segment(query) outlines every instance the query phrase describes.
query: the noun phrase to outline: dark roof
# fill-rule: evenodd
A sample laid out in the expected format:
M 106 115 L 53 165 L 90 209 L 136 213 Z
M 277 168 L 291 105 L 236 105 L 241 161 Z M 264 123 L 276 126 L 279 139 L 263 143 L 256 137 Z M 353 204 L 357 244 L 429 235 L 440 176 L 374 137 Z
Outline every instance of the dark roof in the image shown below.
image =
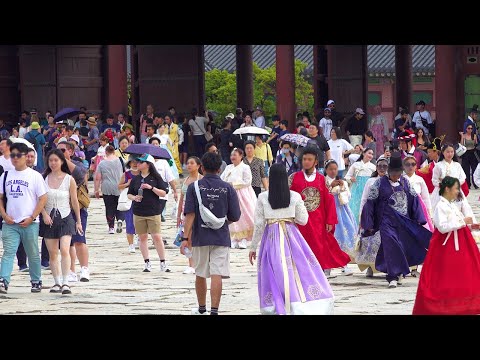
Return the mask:
M 367 45 L 368 61 L 368 72 L 370 76 L 395 76 L 395 45 Z M 208 71 L 214 68 L 222 69 L 231 72 L 236 69 L 235 45 L 205 45 L 204 49 L 205 57 L 205 70 Z M 434 75 L 435 59 L 435 45 L 413 45 L 412 56 L 413 74 L 417 76 Z M 275 63 L 275 45 L 253 45 L 253 60 L 262 68 L 269 67 Z M 295 57 L 308 63 L 307 71 L 313 72 L 313 45 L 295 45 Z

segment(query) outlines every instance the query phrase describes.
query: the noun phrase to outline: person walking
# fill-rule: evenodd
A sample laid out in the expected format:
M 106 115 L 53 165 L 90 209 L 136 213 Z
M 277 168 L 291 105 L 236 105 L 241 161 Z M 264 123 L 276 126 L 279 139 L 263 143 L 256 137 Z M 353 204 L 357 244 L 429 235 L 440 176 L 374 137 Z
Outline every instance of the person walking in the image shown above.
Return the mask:
M 186 248 L 192 248 L 192 256 L 195 268 L 196 279 L 195 286 L 198 304 L 198 308 L 192 309 L 192 314 L 204 315 L 208 314 L 206 308 L 207 278 L 211 278 L 210 292 L 211 296 L 211 315 L 218 315 L 219 308 L 222 292 L 222 279 L 230 278 L 230 260 L 229 256 L 231 241 L 228 223 L 239 221 L 241 214 L 238 196 L 233 186 L 222 180 L 218 175 L 222 160 L 221 156 L 216 153 L 206 153 L 202 158 L 202 165 L 205 174 L 203 178 L 189 185 L 187 189 L 184 212 L 185 217 L 184 224 L 184 237 L 181 245 L 180 252 L 185 255 Z M 214 228 L 209 227 L 203 220 L 199 205 L 210 210 L 216 221 Z M 224 223 L 220 224 L 223 217 Z
M 160 272 L 170 272 L 165 260 L 165 248 L 161 236 L 161 214 L 166 203 L 159 200 L 159 197 L 165 197 L 168 191 L 168 185 L 162 178 L 155 168 L 155 162 L 153 157 L 147 153 L 142 156 L 137 158 L 140 174 L 132 179 L 128 192 L 128 198 L 133 201 L 132 205 L 134 217 L 134 224 L 140 240 L 140 248 L 144 261 L 144 272 L 151 272 L 152 268 L 150 260 L 147 240 L 149 232 L 151 235 L 160 260 Z
M 294 173 L 301 170 L 301 166 L 300 166 L 298 158 L 295 153 L 290 142 L 282 141 L 281 145 L 281 152 L 276 159 L 276 163 L 280 163 L 284 165 L 289 176 Z M 253 169 L 252 174 L 253 176 Z M 248 157 L 248 151 L 247 154 Z M 258 198 L 258 193 L 257 196 Z
M 118 188 L 118 184 L 124 172 L 124 164 L 123 159 L 119 158 L 115 155 L 115 148 L 111 145 L 106 146 L 106 158 L 99 164 L 96 172 L 94 185 L 95 189 L 95 196 L 98 200 L 100 197 L 100 188 L 101 188 L 103 200 L 105 205 L 105 210 L 106 218 L 109 229 L 109 234 L 114 234 L 115 230 L 115 218 L 117 221 L 117 233 L 121 233 L 125 214 L 117 210 L 120 193 Z
M 40 131 L 40 125 L 36 122 L 32 122 L 31 127 L 30 125 L 31 130 L 25 134 L 25 140 L 26 140 L 33 144 L 34 148 L 37 153 L 37 169 L 42 173 L 45 167 L 44 164 L 44 154 L 43 149 L 46 143 L 45 139 L 43 135 Z
M 13 268 L 13 261 L 20 242 L 22 241 L 29 260 L 29 270 L 31 281 L 31 292 L 38 293 L 42 290 L 41 271 L 41 265 L 38 244 L 39 222 L 38 217 L 47 202 L 47 187 L 44 180 L 40 174 L 26 165 L 26 156 L 28 152 L 27 144 L 15 143 L 10 148 L 10 155 L 14 169 L 6 171 L 0 176 L 0 214 L 3 219 L 2 237 L 4 252 L 1 260 L 0 275 L 0 293 L 7 293 Z
M 366 115 L 363 109 L 357 108 L 354 115 L 349 119 L 346 125 L 345 130 L 351 144 L 354 148 L 358 144 L 362 144 L 362 140 L 363 136 L 368 129 L 367 122 L 365 116 Z
M 461 165 L 466 176 L 466 182 L 469 190 L 473 184 L 476 190 L 478 186 L 473 180 L 473 175 L 476 169 L 479 162 L 477 158 L 478 156 L 476 147 L 478 143 L 477 135 L 473 133 L 474 125 L 466 125 L 466 133 L 461 135 L 461 143 L 465 146 L 467 150 L 462 156 L 462 161 Z
M 246 141 L 244 146 L 245 148 L 245 156 L 242 161 L 249 166 L 252 174 L 252 187 L 254 191 L 257 198 L 261 192 L 262 183 L 265 189 L 268 190 L 268 179 L 265 173 L 265 165 L 262 160 L 255 156 L 255 150 L 256 144 L 252 141 Z
M 343 177 L 346 166 L 345 163 L 345 157 L 353 152 L 353 148 L 349 142 L 342 138 L 341 131 L 340 127 L 333 127 L 330 133 L 330 140 L 328 140 L 328 145 L 330 149 L 331 158 L 336 161 L 338 172 L 338 176 Z
M 230 183 L 234 188 L 237 193 L 238 200 L 240 204 L 241 214 L 240 220 L 230 225 L 231 248 L 247 249 L 247 242 L 251 240 L 253 233 L 254 211 L 256 197 L 252 185 L 252 173 L 250 167 L 242 161 L 244 154 L 241 149 L 233 149 L 231 156 L 232 164 L 227 167 L 221 176 L 221 180 Z
M 255 152 L 255 157 L 260 159 L 264 162 L 265 170 L 265 175 L 268 177 L 269 166 L 270 167 L 274 161 L 272 152 L 271 148 L 269 144 L 264 142 L 263 139 L 263 135 L 256 135 L 255 137 L 256 141 Z
M 273 164 L 270 170 L 269 181 L 271 185 L 270 190 L 260 195 L 257 201 L 255 213 L 255 230 L 249 254 L 250 263 L 257 259 L 257 246 L 261 243 L 258 255 L 258 291 L 260 303 L 260 310 L 262 314 L 275 314 L 282 315 L 333 314 L 334 296 L 332 290 L 318 261 L 295 224 L 304 225 L 308 222 L 308 212 L 302 199 L 301 195 L 289 189 L 287 172 L 282 164 Z
M 51 271 L 54 281 L 54 285 L 50 290 L 51 293 L 71 294 L 68 278 L 70 271 L 70 245 L 72 235 L 76 233 L 83 234 L 79 205 L 77 197 L 77 187 L 75 181 L 71 175 L 63 152 L 57 149 L 53 149 L 47 154 L 46 161 L 46 166 L 44 177 L 48 192 L 47 202 L 42 212 L 43 221 L 41 234 L 45 239 L 49 254 Z M 58 256 L 59 248 L 61 253 L 61 268 L 59 268 L 59 263 Z

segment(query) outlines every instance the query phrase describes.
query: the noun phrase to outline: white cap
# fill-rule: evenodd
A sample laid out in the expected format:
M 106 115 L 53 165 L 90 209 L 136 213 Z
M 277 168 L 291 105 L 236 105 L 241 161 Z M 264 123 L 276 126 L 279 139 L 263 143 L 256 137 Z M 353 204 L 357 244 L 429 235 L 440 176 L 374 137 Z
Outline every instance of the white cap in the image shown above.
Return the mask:
M 226 117 L 227 118 L 234 119 L 234 117 L 235 117 L 233 113 L 229 113 Z
M 77 142 L 77 144 L 80 144 L 80 140 L 78 136 L 79 135 L 73 134 L 70 138 L 70 140 L 73 140 Z
M 333 103 L 335 103 L 335 101 L 333 100 L 328 100 L 327 105 L 327 106 Z

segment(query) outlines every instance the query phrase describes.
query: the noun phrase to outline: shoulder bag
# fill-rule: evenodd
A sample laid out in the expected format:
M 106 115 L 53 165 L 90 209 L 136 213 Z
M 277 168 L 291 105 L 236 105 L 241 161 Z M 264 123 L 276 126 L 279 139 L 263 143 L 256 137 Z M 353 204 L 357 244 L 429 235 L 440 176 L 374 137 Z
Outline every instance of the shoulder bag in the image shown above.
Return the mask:
M 209 132 L 204 130 L 197 124 L 196 119 L 193 119 L 193 121 L 196 126 L 204 135 L 207 142 L 208 142 L 213 139 L 213 135 Z
M 195 191 L 199 207 L 200 216 L 204 224 L 202 227 L 204 227 L 216 230 L 221 228 L 225 225 L 226 217 L 221 218 L 217 218 L 208 208 L 203 205 L 201 195 L 199 190 L 198 179 L 194 184 Z

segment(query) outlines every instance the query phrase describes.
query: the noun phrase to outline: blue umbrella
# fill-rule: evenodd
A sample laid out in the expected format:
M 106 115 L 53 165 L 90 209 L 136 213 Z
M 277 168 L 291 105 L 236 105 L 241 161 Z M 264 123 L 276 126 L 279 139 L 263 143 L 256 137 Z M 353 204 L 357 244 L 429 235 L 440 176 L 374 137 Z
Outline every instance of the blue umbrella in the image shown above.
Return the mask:
M 167 160 L 171 159 L 171 157 L 168 152 L 167 150 L 155 145 L 147 144 L 131 144 L 125 149 L 124 153 L 133 154 L 148 154 L 152 155 L 152 157 L 159 159 L 163 159 Z
M 71 117 L 74 116 L 78 115 L 81 111 L 79 109 L 73 108 L 65 108 L 57 112 L 57 113 L 54 118 L 54 121 L 57 122 L 61 121 L 66 120 Z

